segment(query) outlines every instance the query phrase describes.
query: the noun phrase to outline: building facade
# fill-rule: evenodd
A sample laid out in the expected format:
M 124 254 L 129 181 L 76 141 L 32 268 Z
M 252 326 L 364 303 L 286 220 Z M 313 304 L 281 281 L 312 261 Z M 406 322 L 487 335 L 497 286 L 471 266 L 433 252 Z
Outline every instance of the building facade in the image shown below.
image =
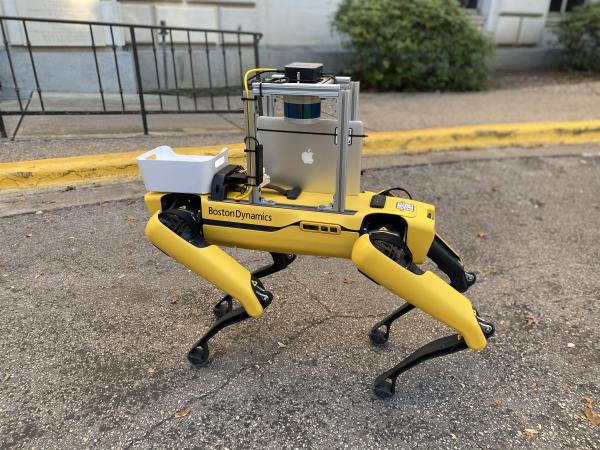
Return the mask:
M 0 0 L 0 15 L 11 16 L 115 22 L 148 25 L 161 25 L 197 28 L 255 31 L 263 34 L 259 50 L 261 65 L 279 67 L 293 60 L 323 61 L 331 72 L 343 68 L 346 54 L 342 47 L 342 38 L 332 30 L 331 20 L 341 0 L 61 0 Z M 558 64 L 560 55 L 554 31 L 558 23 L 575 7 L 593 0 L 447 0 L 460 2 L 475 25 L 496 43 L 497 49 L 493 64 L 498 68 L 514 70 L 547 67 Z M 23 81 L 20 86 L 35 87 L 26 45 L 28 40 L 35 51 L 36 64 L 44 71 L 44 86 L 47 90 L 86 92 L 95 76 L 94 66 L 90 64 L 90 31 L 83 26 L 36 24 L 31 26 L 26 37 L 19 22 L 5 21 L 7 43 L 0 50 L 0 87 L 12 84 L 6 57 L 7 46 L 11 49 L 15 71 Z M 111 37 L 106 29 L 96 28 L 92 31 L 100 67 L 95 71 L 101 71 L 112 64 L 113 56 L 123 65 L 123 90 L 130 93 L 136 90 L 130 47 L 131 39 L 126 29 L 115 29 Z M 154 75 L 152 52 L 147 49 L 141 52 L 141 62 L 148 70 L 142 71 L 144 89 L 172 87 L 169 80 L 177 79 L 179 86 L 187 87 L 194 82 L 187 74 L 192 71 L 184 48 L 177 54 L 173 66 L 179 67 L 179 73 L 163 64 L 159 70 L 164 73 L 163 87 L 157 85 L 158 74 Z M 239 72 L 222 75 L 226 65 L 236 63 L 232 61 L 214 67 L 214 78 L 239 85 Z M 147 46 L 160 37 L 141 30 L 137 37 L 138 42 Z M 172 37 L 176 45 L 185 46 L 185 32 L 174 32 Z M 212 50 L 216 52 L 220 43 L 218 34 L 208 34 Z M 244 55 L 246 68 L 253 64 L 253 55 Z M 103 89 L 117 91 L 117 79 Z M 193 44 L 201 45 L 196 35 L 192 35 Z M 114 56 L 112 43 L 119 48 Z M 65 73 L 69 73 L 69 81 L 65 84 Z
M 339 36 L 333 32 L 330 23 L 339 0 L 123 0 L 0 0 L 0 12 L 5 15 L 107 21 L 158 25 L 163 21 L 172 26 L 207 28 L 238 29 L 261 32 L 264 36 L 261 42 L 262 61 L 269 65 L 279 65 L 292 59 L 318 59 L 335 62 L 342 53 Z M 495 65 L 514 69 L 553 65 L 556 61 L 556 41 L 553 31 L 560 20 L 575 7 L 591 0 L 458 0 L 468 11 L 471 19 L 483 32 L 491 36 L 498 47 Z M 74 45 L 74 35 L 68 37 L 60 36 L 49 39 L 46 44 L 57 47 Z

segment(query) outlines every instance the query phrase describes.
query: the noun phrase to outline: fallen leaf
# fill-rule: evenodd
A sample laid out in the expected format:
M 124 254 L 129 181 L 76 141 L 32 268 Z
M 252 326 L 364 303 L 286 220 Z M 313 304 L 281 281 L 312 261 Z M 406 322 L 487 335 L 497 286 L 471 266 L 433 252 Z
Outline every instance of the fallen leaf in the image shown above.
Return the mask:
M 533 428 L 525 428 L 522 432 L 522 434 L 529 438 L 530 438 L 539 433 L 539 431 Z
M 593 427 L 600 425 L 600 415 L 593 410 L 593 399 L 590 397 L 584 397 L 585 404 L 584 409 L 584 414 Z
M 177 304 L 179 300 L 179 296 L 176 294 L 174 294 L 170 296 L 169 299 L 170 304 Z
M 287 345 L 281 342 L 277 342 L 278 346 L 282 348 L 285 348 L 286 346 Z
M 494 404 L 495 403 L 498 407 L 499 406 L 502 404 L 502 400 L 495 400 Z
M 540 386 L 536 383 L 532 383 L 531 386 L 532 389 L 538 389 L 539 387 Z
M 189 408 L 185 408 L 181 410 L 180 410 L 175 413 L 175 417 L 180 418 L 186 417 L 191 411 L 191 409 Z
M 200 312 L 198 308 L 192 308 L 191 313 L 194 316 L 199 316 L 200 314 Z
M 127 216 L 127 221 L 136 221 L 138 220 L 136 216 L 130 215 Z
M 533 316 L 532 315 L 528 315 L 524 317 L 527 323 L 526 325 L 528 326 L 537 325 L 538 323 L 537 319 Z
M 152 375 L 156 373 L 156 369 L 154 368 L 148 368 L 147 371 L 149 375 Z
M 344 278 L 343 281 L 343 283 L 347 284 L 351 284 L 354 283 L 354 279 L 350 278 Z
M 9 264 L 5 261 L 0 261 L 0 267 L 5 267 Z
M 479 231 L 477 234 L 477 236 L 479 239 L 483 239 L 486 238 L 487 234 L 487 233 L 483 231 Z
M 561 383 L 560 386 L 560 388 L 566 391 L 570 389 L 571 386 L 569 384 L 565 383 Z

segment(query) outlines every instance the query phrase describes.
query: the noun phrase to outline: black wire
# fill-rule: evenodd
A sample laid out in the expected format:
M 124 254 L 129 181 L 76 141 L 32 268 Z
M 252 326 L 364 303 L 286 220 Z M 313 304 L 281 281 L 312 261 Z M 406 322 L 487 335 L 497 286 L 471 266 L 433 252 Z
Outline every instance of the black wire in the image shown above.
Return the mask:
M 336 74 L 323 74 L 322 77 L 327 77 L 329 79 L 333 80 L 333 82 L 337 84 L 337 79 L 335 75 Z
M 249 82 L 253 80 L 258 77 L 259 77 L 263 74 L 268 73 L 285 73 L 281 70 L 271 70 L 269 71 L 264 71 L 258 72 L 249 77 L 247 81 Z
M 334 137 L 338 135 L 336 133 L 316 132 L 303 131 L 285 130 L 280 130 L 261 128 L 257 128 L 257 131 L 262 131 L 279 133 L 298 134 L 314 135 L 327 136 L 332 136 Z M 354 138 L 352 137 L 365 138 L 369 136 L 367 135 L 353 134 L 349 134 L 348 137 Z
M 257 145 L 260 145 L 260 142 L 254 137 L 250 136 L 246 136 L 245 138 L 244 136 L 244 144 L 246 144 L 246 141 L 250 139 L 254 141 Z
M 386 195 L 393 192 L 394 191 L 401 191 L 405 193 L 408 197 L 408 198 L 412 200 L 413 199 L 409 191 L 401 187 L 393 187 L 380 192 L 379 194 L 382 195 Z

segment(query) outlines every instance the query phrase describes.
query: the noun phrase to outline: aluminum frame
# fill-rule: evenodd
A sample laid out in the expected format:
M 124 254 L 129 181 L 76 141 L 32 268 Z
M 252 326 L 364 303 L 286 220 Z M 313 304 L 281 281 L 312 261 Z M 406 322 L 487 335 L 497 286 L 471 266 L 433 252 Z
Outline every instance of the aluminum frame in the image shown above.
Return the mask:
M 246 100 L 250 105 L 250 113 L 248 117 L 248 108 L 244 108 L 246 120 L 249 126 L 247 161 L 248 174 L 250 178 L 256 180 L 255 154 L 254 153 L 257 133 L 255 117 L 263 112 L 262 103 L 264 99 L 266 103 L 266 116 L 275 116 L 274 96 L 317 96 L 322 99 L 327 98 L 336 99 L 336 116 L 338 124 L 335 138 L 338 145 L 338 151 L 336 169 L 336 188 L 333 194 L 332 202 L 328 205 L 321 205 L 319 209 L 340 213 L 346 213 L 345 205 L 346 197 L 347 160 L 348 142 L 350 138 L 349 124 L 350 120 L 358 120 L 358 102 L 360 87 L 360 82 L 352 82 L 349 77 L 336 77 L 336 83 L 323 84 L 255 82 L 251 84 L 250 94 L 251 98 Z M 255 186 L 250 197 L 250 203 L 255 204 L 261 203 L 260 187 Z M 307 209 L 315 208 L 307 205 Z

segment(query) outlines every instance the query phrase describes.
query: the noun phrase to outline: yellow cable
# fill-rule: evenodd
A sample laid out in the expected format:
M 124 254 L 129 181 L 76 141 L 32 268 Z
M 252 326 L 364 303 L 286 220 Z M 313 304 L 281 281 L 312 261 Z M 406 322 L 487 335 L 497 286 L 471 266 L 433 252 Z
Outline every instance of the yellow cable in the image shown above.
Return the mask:
M 274 72 L 278 71 L 278 69 L 270 68 L 255 68 L 247 71 L 244 76 L 244 87 L 246 94 L 247 97 L 249 97 L 248 76 L 253 73 L 260 72 Z
M 271 72 L 278 71 L 278 69 L 270 68 L 255 68 L 247 71 L 246 72 L 243 79 L 245 95 L 246 100 L 247 116 L 247 136 L 250 136 L 250 116 L 251 112 L 250 103 L 250 92 L 248 84 L 248 76 L 254 73 Z M 240 196 L 236 197 L 236 200 L 244 198 L 248 196 L 252 190 L 252 187 L 245 193 Z M 251 173 L 250 167 L 248 167 L 246 172 Z
M 243 192 L 233 197 L 233 200 L 240 200 L 245 198 L 248 197 L 248 196 L 252 190 L 252 188 L 250 187 Z
M 250 136 L 250 118 L 251 110 L 249 100 L 250 102 L 250 92 L 248 84 L 248 79 L 249 75 L 257 72 L 261 73 L 264 72 L 268 72 L 277 71 L 277 69 L 269 68 L 256 68 L 246 71 L 243 79 L 246 101 L 247 114 L 248 118 L 247 129 L 247 135 Z

